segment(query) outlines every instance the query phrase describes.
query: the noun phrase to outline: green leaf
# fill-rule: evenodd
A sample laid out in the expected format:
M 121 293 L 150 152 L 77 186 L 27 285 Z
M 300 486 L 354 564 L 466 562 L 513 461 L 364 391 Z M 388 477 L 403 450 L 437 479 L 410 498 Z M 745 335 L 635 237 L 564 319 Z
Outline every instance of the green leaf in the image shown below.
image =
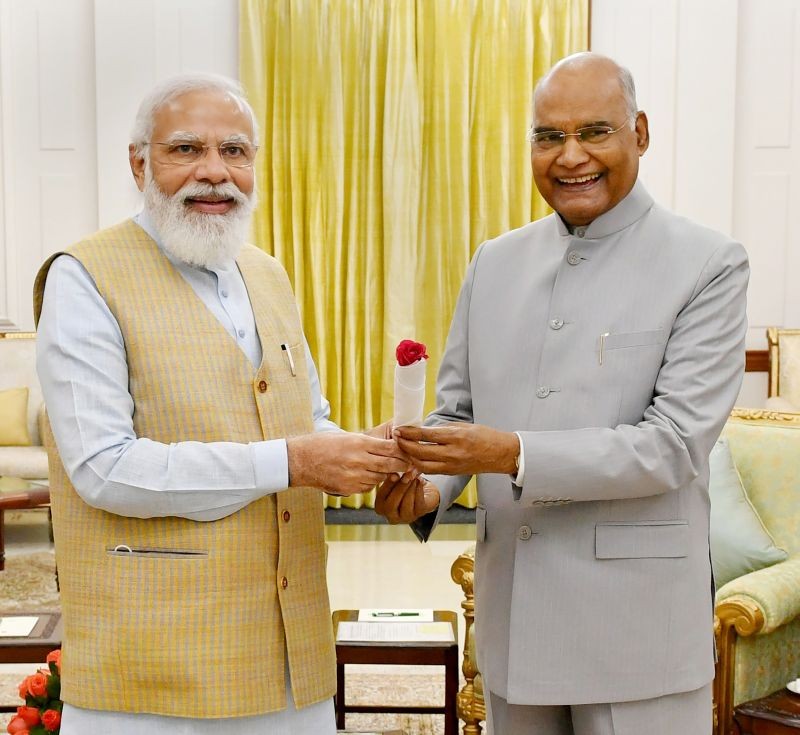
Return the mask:
M 49 699 L 60 699 L 60 677 L 49 676 L 47 682 L 47 693 Z

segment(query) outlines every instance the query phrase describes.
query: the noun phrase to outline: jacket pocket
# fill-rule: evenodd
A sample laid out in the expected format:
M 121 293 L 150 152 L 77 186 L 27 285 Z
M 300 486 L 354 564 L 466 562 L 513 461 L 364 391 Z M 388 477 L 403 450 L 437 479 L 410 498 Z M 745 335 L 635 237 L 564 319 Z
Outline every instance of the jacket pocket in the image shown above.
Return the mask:
M 668 333 L 665 328 L 657 328 L 659 329 L 624 333 L 611 333 L 604 337 L 603 348 L 607 350 L 662 344 L 667 341 Z
M 209 557 L 208 551 L 200 550 L 159 548 L 145 547 L 132 547 L 125 544 L 119 544 L 114 547 L 110 547 L 106 549 L 107 554 L 114 556 L 124 556 L 134 558 L 148 558 L 152 559 L 165 558 L 190 560 Z
M 481 542 L 485 541 L 486 533 L 486 518 L 487 512 L 485 508 L 477 505 L 476 510 L 476 541 Z
M 677 558 L 687 556 L 689 543 L 688 522 L 680 520 L 646 521 L 597 523 L 596 528 L 596 542 L 595 555 L 597 559 L 654 558 Z

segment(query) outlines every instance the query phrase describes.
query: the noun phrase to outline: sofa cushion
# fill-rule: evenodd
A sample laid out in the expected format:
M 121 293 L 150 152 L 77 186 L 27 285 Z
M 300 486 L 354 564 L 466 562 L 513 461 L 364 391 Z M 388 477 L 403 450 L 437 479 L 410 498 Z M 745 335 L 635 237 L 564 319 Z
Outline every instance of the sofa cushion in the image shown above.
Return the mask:
M 41 446 L 33 446 L 23 447 L 6 447 L 0 446 L 0 475 L 5 476 L 19 477 L 27 479 L 46 479 L 48 475 L 48 463 L 46 450 Z
M 735 578 L 786 559 L 788 553 L 776 546 L 747 495 L 733 459 L 727 439 L 721 438 L 715 445 L 710 457 L 710 478 L 709 491 L 711 499 L 711 524 L 710 537 L 712 561 L 716 584 L 718 588 Z
M 800 423 L 795 414 L 778 414 L 776 419 L 728 420 L 722 434 L 727 439 L 738 471 L 749 498 L 778 547 L 788 550 L 790 555 L 800 554 Z
M 0 391 L 0 446 L 29 446 L 31 442 L 27 420 L 29 391 L 27 387 L 20 387 Z
M 12 333 L 0 335 L 0 390 L 25 386 L 29 389 L 27 419 L 31 445 L 41 445 L 41 440 L 37 423 L 37 417 L 43 402 L 41 387 L 39 383 L 35 365 L 36 357 L 36 341 L 34 333 Z

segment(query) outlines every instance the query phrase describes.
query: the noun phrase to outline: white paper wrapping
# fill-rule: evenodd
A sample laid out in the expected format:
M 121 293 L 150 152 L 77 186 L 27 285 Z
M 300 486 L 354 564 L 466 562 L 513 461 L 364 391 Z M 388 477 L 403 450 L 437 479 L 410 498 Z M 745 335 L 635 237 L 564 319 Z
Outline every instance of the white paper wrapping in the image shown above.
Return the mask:
M 394 394 L 394 411 L 393 426 L 414 425 L 421 425 L 423 417 L 427 359 L 422 359 L 411 365 L 405 366 L 395 365 Z

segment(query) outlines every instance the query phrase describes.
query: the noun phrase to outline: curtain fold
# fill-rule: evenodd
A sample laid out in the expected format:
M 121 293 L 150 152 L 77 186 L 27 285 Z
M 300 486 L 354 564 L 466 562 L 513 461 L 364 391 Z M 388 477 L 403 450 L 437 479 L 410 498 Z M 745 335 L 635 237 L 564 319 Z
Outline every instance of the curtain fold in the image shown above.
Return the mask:
M 240 77 L 258 118 L 261 145 L 256 165 L 260 202 L 254 218 L 253 242 L 285 264 L 300 306 L 304 327 L 334 419 L 347 430 L 365 429 L 392 417 L 394 346 L 405 337 L 425 342 L 430 354 L 426 409 L 434 407 L 435 378 L 462 278 L 472 253 L 482 241 L 548 213 L 532 182 L 525 132 L 530 122 L 530 97 L 535 82 L 557 59 L 587 47 L 589 0 L 270 0 L 240 0 Z M 327 498 L 328 507 L 374 505 L 374 493 L 346 498 Z M 471 483 L 458 502 L 473 508 L 477 497 Z

